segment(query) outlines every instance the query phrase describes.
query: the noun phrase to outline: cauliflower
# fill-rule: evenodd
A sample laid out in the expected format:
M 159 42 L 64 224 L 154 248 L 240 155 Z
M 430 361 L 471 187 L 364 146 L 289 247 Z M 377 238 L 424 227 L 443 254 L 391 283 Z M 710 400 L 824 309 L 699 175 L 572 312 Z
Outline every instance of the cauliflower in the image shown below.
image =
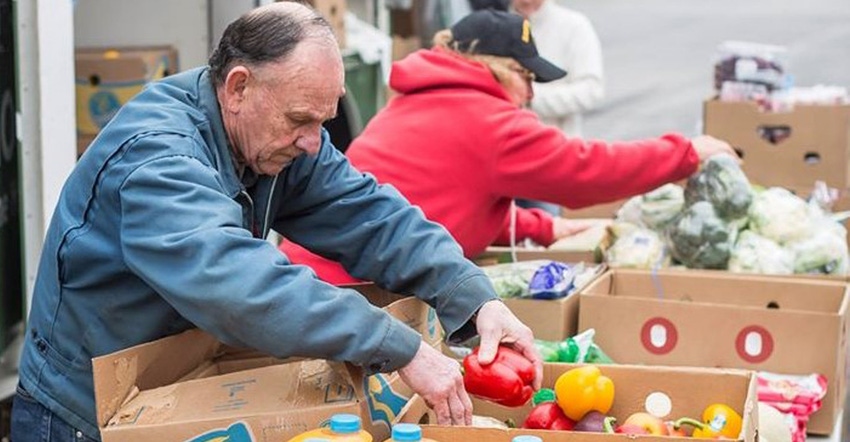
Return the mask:
M 749 209 L 750 229 L 760 235 L 783 245 L 790 242 L 799 241 L 811 236 L 814 231 L 814 225 L 812 212 L 805 201 L 783 188 L 773 187 L 756 194 L 752 204 Z
M 658 231 L 663 230 L 680 212 L 684 205 L 684 188 L 674 184 L 667 184 L 648 193 L 630 198 L 618 211 L 616 217 L 617 221 L 630 223 Z
M 743 231 L 740 236 L 732 251 L 728 265 L 728 269 L 733 272 L 744 273 L 785 274 L 794 274 L 795 253 L 783 248 L 775 242 L 750 231 Z
M 640 228 L 630 229 L 616 240 L 614 244 L 606 251 L 606 260 L 611 267 L 618 267 L 649 269 L 667 265 L 667 259 L 663 242 L 656 232 Z

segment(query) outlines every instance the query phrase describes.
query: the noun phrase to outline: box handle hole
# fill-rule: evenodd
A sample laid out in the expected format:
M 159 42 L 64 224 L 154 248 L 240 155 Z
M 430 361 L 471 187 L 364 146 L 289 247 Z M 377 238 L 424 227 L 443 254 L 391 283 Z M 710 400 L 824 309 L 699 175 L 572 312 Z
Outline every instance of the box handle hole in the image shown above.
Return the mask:
M 770 309 L 778 309 L 780 308 L 779 304 L 775 301 L 771 301 L 767 304 L 767 308 Z
M 743 159 L 745 157 L 745 153 L 744 150 L 738 147 L 734 147 L 733 145 L 733 149 L 739 158 Z
M 813 165 L 818 164 L 821 162 L 821 156 L 816 152 L 806 152 L 804 156 L 804 162 L 809 165 Z
M 89 78 L 89 82 L 91 86 L 97 86 L 100 84 L 101 80 L 99 76 L 97 75 L 91 75 Z
M 786 125 L 761 125 L 757 127 L 757 134 L 764 140 L 774 145 L 777 145 L 784 141 L 791 136 L 792 130 L 790 126 Z
M 648 395 L 645 400 L 644 405 L 646 412 L 659 418 L 664 418 L 670 414 L 672 410 L 672 399 L 665 393 L 656 391 Z

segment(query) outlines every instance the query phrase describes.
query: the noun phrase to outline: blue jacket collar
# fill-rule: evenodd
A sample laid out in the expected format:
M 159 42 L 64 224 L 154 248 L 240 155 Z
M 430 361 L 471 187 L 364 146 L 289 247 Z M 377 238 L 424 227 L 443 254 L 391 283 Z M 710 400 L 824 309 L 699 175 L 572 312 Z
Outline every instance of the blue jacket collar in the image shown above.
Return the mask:
M 244 189 L 236 169 L 236 161 L 224 127 L 222 115 L 215 88 L 208 68 L 204 68 L 198 80 L 198 89 L 199 103 L 203 111 L 208 117 L 214 140 L 215 155 L 219 163 L 218 168 L 226 183 L 228 193 L 233 197 Z

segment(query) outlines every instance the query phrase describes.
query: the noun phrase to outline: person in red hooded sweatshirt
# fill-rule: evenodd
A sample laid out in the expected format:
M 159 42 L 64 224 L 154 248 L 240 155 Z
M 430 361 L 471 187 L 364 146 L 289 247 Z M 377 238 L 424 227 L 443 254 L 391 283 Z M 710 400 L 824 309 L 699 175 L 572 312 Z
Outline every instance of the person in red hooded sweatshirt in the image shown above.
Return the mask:
M 543 124 L 533 112 L 524 108 L 533 97 L 531 82 L 549 82 L 567 74 L 538 55 L 528 21 L 513 13 L 482 9 L 467 15 L 450 29 L 436 34 L 433 48 L 417 51 L 392 65 L 389 85 L 398 94 L 376 115 L 345 152 L 352 164 L 362 172 L 373 174 L 379 182 L 392 185 L 413 204 L 420 207 L 428 219 L 443 224 L 471 259 L 493 244 L 507 244 L 511 236 L 513 198 L 541 200 L 576 209 L 645 193 L 667 183 L 681 180 L 696 172 L 702 159 L 720 153 L 736 155 L 727 143 L 705 135 L 690 139 L 678 134 L 666 134 L 659 138 L 611 143 L 566 137 L 558 128 Z M 528 238 L 543 246 L 588 228 L 582 221 L 553 217 L 540 209 L 516 209 L 514 224 L 516 241 Z M 339 264 L 321 258 L 285 239 L 279 248 L 294 262 L 311 266 L 324 281 L 338 284 L 356 282 Z

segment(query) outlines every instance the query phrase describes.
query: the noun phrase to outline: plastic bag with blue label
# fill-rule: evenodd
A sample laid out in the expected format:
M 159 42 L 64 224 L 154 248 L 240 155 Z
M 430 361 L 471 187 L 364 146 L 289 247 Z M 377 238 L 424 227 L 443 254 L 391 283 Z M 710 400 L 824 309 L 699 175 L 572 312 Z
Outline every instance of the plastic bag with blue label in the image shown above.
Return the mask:
M 575 286 L 576 268 L 564 263 L 553 261 L 537 269 L 529 283 L 529 293 L 532 298 L 537 299 L 556 299 L 564 297 L 571 293 Z

